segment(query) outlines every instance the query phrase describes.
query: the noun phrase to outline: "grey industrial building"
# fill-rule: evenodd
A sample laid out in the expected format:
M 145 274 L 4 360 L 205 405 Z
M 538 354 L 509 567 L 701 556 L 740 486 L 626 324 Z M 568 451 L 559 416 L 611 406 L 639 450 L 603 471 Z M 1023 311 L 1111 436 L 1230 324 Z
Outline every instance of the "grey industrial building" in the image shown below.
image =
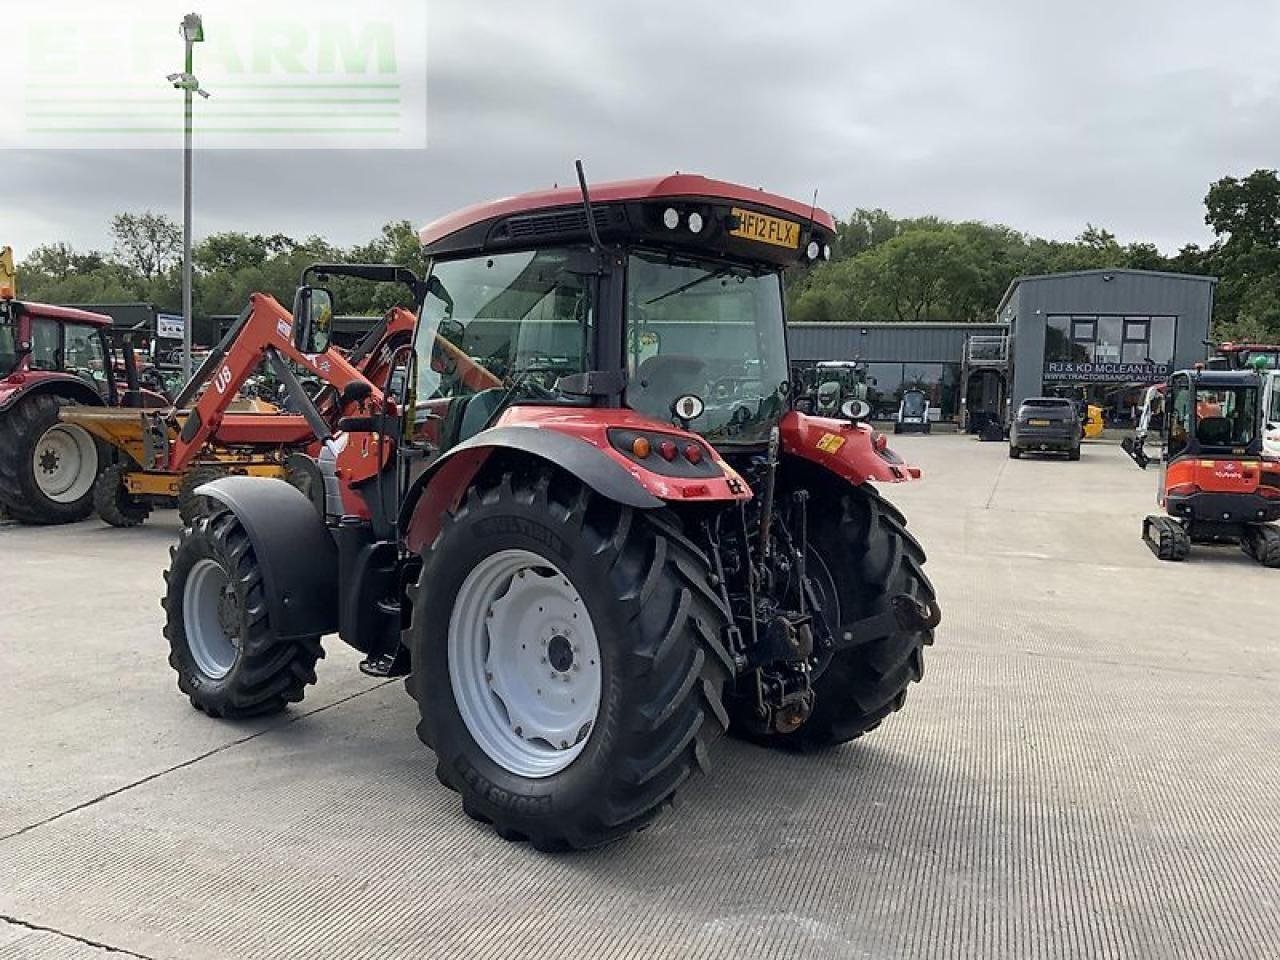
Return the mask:
M 1187 367 L 1205 358 L 1217 278 L 1154 271 L 1107 269 L 1014 278 L 990 324 L 944 323 L 797 323 L 790 326 L 790 351 L 793 362 L 803 365 L 825 360 L 858 360 L 866 364 L 872 407 L 882 417 L 895 409 L 903 389 L 924 389 L 941 419 L 959 419 L 970 426 L 992 416 L 1007 418 L 1010 408 L 1026 397 L 1051 393 L 1100 404 L 1110 422 L 1122 422 L 1130 415 L 1145 386 L 1162 380 L 1174 369 Z
M 1174 369 L 1184 368 L 1205 359 L 1210 330 L 1216 277 L 1124 269 L 1085 271 L 1015 278 L 997 309 L 997 320 L 1010 331 L 1012 351 L 1011 403 L 1048 391 L 1077 391 L 1092 401 L 1117 411 L 1131 403 L 1139 387 L 1163 380 Z
M 1008 329 L 999 324 L 941 323 L 794 323 L 789 326 L 789 351 L 792 362 L 802 367 L 828 360 L 858 360 L 865 363 L 869 386 L 868 398 L 877 417 L 889 416 L 896 410 L 902 390 L 913 388 L 923 389 L 940 419 L 951 420 L 957 417 L 960 407 L 962 363 L 967 341 L 972 337 L 1004 337 Z

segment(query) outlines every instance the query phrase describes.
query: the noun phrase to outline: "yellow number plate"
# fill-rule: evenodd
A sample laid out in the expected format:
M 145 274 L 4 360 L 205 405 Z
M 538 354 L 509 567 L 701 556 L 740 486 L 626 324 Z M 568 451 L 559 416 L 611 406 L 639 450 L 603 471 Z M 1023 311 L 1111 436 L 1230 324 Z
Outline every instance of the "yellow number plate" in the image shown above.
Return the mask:
M 737 220 L 737 226 L 729 231 L 731 235 L 751 240 L 792 249 L 798 249 L 800 236 L 800 227 L 798 223 L 739 208 L 732 208 L 731 213 Z
M 1046 419 L 1029 419 L 1029 424 L 1033 426 L 1040 426 L 1044 427 L 1050 425 L 1050 421 Z

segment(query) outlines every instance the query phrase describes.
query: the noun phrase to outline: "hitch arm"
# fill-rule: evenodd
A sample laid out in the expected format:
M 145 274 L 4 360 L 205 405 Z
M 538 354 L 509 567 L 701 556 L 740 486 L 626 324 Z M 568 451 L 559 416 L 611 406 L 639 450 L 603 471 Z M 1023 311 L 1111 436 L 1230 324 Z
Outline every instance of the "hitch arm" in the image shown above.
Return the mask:
M 923 604 L 907 594 L 898 594 L 891 599 L 889 609 L 857 621 L 845 627 L 840 636 L 836 638 L 835 649 L 840 650 L 854 648 L 900 632 L 919 632 L 935 628 L 941 622 L 941 610 L 934 604 Z

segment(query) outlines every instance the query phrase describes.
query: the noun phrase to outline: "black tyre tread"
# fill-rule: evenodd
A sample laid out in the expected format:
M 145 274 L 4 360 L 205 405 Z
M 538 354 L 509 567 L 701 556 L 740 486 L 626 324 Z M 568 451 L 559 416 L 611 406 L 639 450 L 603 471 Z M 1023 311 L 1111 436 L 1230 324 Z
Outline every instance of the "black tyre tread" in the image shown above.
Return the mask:
M 818 749 L 853 740 L 877 728 L 888 716 L 904 707 L 909 686 L 924 675 L 924 647 L 934 642 L 933 629 L 899 631 L 834 655 L 831 662 L 814 682 L 816 697 L 813 715 L 796 733 L 767 737 L 767 743 L 799 750 Z M 884 611 L 894 595 L 905 594 L 937 610 L 936 592 L 924 572 L 925 550 L 906 529 L 903 515 L 867 483 L 841 499 L 840 523 L 832 536 L 822 538 L 833 551 L 836 544 L 844 546 L 844 565 L 834 556 L 836 576 L 842 569 L 854 574 L 861 601 L 859 609 L 840 611 L 845 623 Z
M 170 645 L 169 664 L 176 671 L 178 686 L 195 708 L 215 718 L 237 719 L 278 712 L 302 700 L 307 686 L 316 683 L 315 664 L 325 655 L 319 637 L 281 639 L 270 627 L 260 571 L 247 534 L 234 514 L 225 509 L 197 517 L 192 526 L 181 529 L 177 546 L 170 549 L 171 566 L 164 574 L 167 590 L 161 602 L 167 616 L 163 633 Z M 182 618 L 183 585 L 192 561 L 205 556 L 219 561 L 231 574 L 242 611 L 240 659 L 223 682 L 208 682 L 196 668 L 186 644 Z
M 1181 562 L 1189 556 L 1191 545 L 1191 538 L 1181 523 L 1169 517 L 1161 516 L 1147 517 L 1144 523 L 1144 538 L 1160 561 Z
M 210 510 L 207 498 L 198 496 L 194 492 L 197 487 L 228 475 L 226 470 L 217 466 L 206 464 L 198 464 L 189 469 L 179 482 L 177 501 L 179 516 L 185 526 L 191 526 L 197 518 Z
M 31 458 L 31 444 L 57 421 L 59 408 L 73 404 L 69 399 L 52 394 L 41 393 L 24 397 L 0 415 L 0 503 L 11 518 L 22 523 L 47 525 L 76 522 L 87 518 L 94 510 L 92 489 L 73 504 L 48 504 L 38 492 L 28 472 Z M 99 450 L 99 464 L 103 460 Z
M 1241 541 L 1243 551 L 1265 568 L 1280 568 L 1280 529 L 1271 524 L 1257 524 L 1247 528 Z
M 728 717 L 720 700 L 732 660 L 720 644 L 720 626 L 728 622 L 729 613 L 708 583 L 709 567 L 705 556 L 680 534 L 673 518 L 613 504 L 547 470 L 517 480 L 508 472 L 489 487 L 472 490 L 455 510 L 445 516 L 440 536 L 427 552 L 413 605 L 414 663 L 420 665 L 425 657 L 417 651 L 424 618 L 446 616 L 433 606 L 428 569 L 433 551 L 449 549 L 449 533 L 478 511 L 498 511 L 506 500 L 533 505 L 568 536 L 586 540 L 597 563 L 607 567 L 631 640 L 618 667 L 633 705 L 625 725 L 616 730 L 608 768 L 590 804 L 556 811 L 555 816 L 534 817 L 494 802 L 468 784 L 452 763 L 458 746 L 441 743 L 427 708 L 427 689 L 421 677 L 405 684 L 420 705 L 419 738 L 437 753 L 437 776 L 441 783 L 462 795 L 464 811 L 508 840 L 527 840 L 541 851 L 598 847 L 644 828 L 668 806 L 675 791 L 694 773 L 706 770 L 709 745 L 726 730 Z
M 1019 459 L 1021 456 L 1021 452 L 1020 448 L 1011 445 L 1009 448 L 1009 458 L 1014 459 Z
M 101 473 L 94 485 L 93 494 L 94 508 L 100 519 L 112 526 L 122 528 L 138 526 L 145 522 L 152 509 L 147 498 L 130 495 L 127 491 L 124 477 L 129 468 L 121 464 L 112 464 Z

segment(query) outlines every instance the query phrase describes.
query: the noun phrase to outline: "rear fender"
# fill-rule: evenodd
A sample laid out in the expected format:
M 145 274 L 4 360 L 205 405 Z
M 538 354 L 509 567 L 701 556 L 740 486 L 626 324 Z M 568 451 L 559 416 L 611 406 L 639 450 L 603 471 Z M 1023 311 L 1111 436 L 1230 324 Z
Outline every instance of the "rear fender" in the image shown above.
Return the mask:
M 79 378 L 68 374 L 25 371 L 0 381 L 0 413 L 8 409 L 25 397 L 37 394 L 48 394 L 64 397 L 76 403 L 92 406 L 103 406 L 104 402 L 99 394 Z
M 401 517 L 401 528 L 405 530 L 406 547 L 414 552 L 421 552 L 434 540 L 439 531 L 443 515 L 457 507 L 479 471 L 493 454 L 500 451 L 514 451 L 543 460 L 572 474 L 585 485 L 606 498 L 640 509 L 653 509 L 663 506 L 663 501 L 645 489 L 644 485 L 600 450 L 574 437 L 553 431 L 524 426 L 490 429 L 457 446 L 435 461 L 415 482 L 407 495 Z
M 921 477 L 921 469 L 906 464 L 900 457 L 888 448 L 878 452 L 873 445 L 874 430 L 866 424 L 806 415 L 792 410 L 781 419 L 780 428 L 783 450 L 787 454 L 815 464 L 857 486 L 869 480 L 890 483 L 903 482 Z
M 195 492 L 228 506 L 244 528 L 262 572 L 264 594 L 272 628 L 283 637 L 307 637 L 332 633 L 338 629 L 339 559 L 335 542 L 312 503 L 292 485 L 273 479 L 233 475 L 202 485 Z

